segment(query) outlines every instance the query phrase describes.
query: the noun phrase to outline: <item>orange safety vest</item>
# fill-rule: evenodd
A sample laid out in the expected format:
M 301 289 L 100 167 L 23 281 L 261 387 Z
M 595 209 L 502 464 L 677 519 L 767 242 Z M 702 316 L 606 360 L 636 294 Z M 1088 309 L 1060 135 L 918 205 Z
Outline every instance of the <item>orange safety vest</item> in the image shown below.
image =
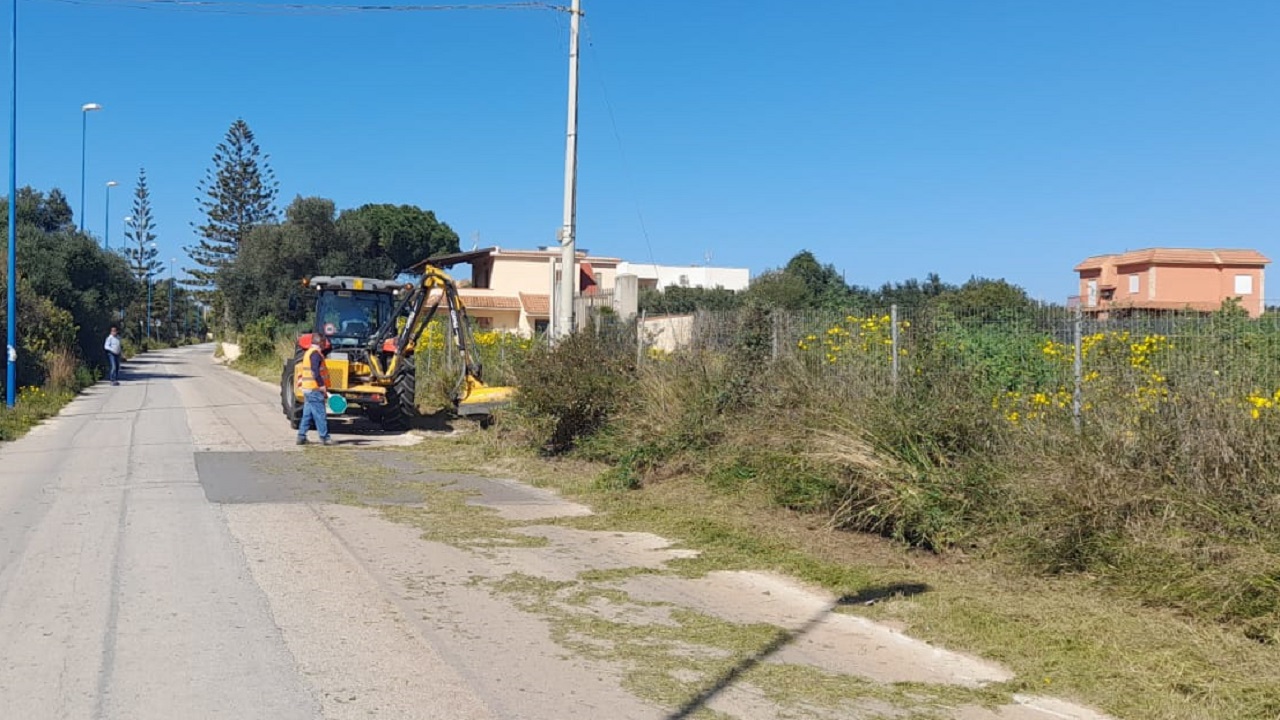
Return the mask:
M 313 347 L 306 350 L 302 359 L 303 369 L 297 380 L 297 387 L 305 392 L 314 390 L 325 389 L 329 388 L 329 373 L 321 352 L 318 348 Z M 321 354 L 321 366 L 320 377 L 315 377 L 311 368 L 313 354 Z

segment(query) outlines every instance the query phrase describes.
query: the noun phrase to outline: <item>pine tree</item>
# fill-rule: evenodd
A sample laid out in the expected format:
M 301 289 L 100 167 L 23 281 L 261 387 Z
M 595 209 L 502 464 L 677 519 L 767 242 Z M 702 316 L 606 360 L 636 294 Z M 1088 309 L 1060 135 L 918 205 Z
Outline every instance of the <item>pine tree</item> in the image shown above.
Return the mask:
M 163 264 L 158 259 L 158 250 L 155 246 L 156 237 L 145 168 L 141 168 L 135 189 L 132 210 L 132 219 L 125 233 L 125 245 L 124 254 L 132 272 L 139 282 L 145 282 L 148 275 L 158 273 Z
M 196 246 L 184 248 L 198 267 L 186 269 L 192 278 L 186 283 L 203 303 L 215 302 L 219 273 L 235 259 L 241 243 L 254 227 L 277 221 L 275 202 L 278 192 L 278 184 L 267 162 L 269 156 L 262 155 L 249 126 L 240 118 L 230 126 L 224 139 L 217 147 L 212 159 L 212 165 L 199 185 L 197 201 L 206 221 L 194 228 L 200 240 Z

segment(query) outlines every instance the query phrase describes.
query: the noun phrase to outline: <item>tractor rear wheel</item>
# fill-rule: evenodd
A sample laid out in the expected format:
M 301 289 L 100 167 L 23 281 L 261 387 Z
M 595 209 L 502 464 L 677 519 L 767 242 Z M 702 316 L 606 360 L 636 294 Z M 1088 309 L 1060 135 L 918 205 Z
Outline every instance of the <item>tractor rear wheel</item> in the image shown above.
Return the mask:
M 294 376 L 297 359 L 292 359 L 284 363 L 281 379 L 281 402 L 284 415 L 288 418 L 293 429 L 297 429 L 301 423 L 302 410 L 298 403 L 294 390 Z

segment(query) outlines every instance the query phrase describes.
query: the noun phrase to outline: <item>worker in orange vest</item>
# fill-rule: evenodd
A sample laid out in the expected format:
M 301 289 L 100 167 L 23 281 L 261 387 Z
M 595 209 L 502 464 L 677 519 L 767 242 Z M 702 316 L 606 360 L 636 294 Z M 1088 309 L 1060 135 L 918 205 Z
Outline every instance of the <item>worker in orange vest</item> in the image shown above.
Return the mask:
M 321 442 L 326 446 L 330 445 L 330 437 L 327 424 L 326 403 L 329 396 L 329 376 L 324 356 L 331 347 L 327 337 L 320 333 L 312 333 L 310 346 L 305 352 L 301 361 L 302 371 L 297 380 L 298 387 L 303 393 L 305 401 L 301 420 L 298 427 L 297 445 L 305 445 L 310 424 L 314 423 Z

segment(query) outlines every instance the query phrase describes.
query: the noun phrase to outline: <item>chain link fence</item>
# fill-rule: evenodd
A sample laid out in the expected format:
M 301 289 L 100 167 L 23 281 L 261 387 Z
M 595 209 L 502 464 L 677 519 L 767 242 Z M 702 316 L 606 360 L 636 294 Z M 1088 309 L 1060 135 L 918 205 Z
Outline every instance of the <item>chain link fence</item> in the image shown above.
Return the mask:
M 1208 393 L 1226 403 L 1237 403 L 1255 419 L 1268 412 L 1280 412 L 1280 313 L 1269 312 L 1256 319 L 1234 313 L 1173 312 L 1097 318 L 1076 307 L 1046 306 L 1018 310 L 891 307 L 853 311 L 776 311 L 768 315 L 771 363 L 797 363 L 826 382 L 833 396 L 871 390 L 896 391 L 927 376 L 926 369 L 944 364 L 953 367 L 992 398 L 992 405 L 1014 422 L 1048 412 L 1069 412 L 1077 424 L 1097 404 L 1121 400 L 1146 408 L 1176 400 L 1180 392 Z M 744 339 L 742 315 L 734 312 L 701 312 L 686 316 L 647 318 L 641 323 L 642 358 L 682 350 L 729 352 Z

